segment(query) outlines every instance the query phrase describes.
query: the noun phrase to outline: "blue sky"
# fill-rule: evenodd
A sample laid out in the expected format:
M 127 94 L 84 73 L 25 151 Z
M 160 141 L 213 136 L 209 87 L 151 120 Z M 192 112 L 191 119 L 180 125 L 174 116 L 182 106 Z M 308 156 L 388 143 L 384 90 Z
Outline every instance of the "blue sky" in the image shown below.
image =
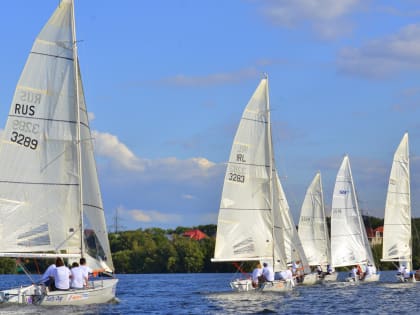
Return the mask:
M 420 94 L 420 1 L 326 0 L 282 0 L 274 1 L 232 0 L 226 1 L 164 0 L 148 1 L 128 0 L 116 1 L 76 1 L 76 17 L 79 52 L 88 110 L 91 114 L 91 127 L 95 135 L 98 167 L 107 220 L 112 230 L 112 219 L 118 208 L 120 228 L 129 229 L 153 227 L 171 228 L 216 223 L 225 168 L 234 134 L 244 107 L 265 72 L 269 74 L 274 142 L 277 166 L 293 215 L 297 221 L 306 189 L 318 169 L 322 173 L 326 206 L 329 214 L 335 176 L 344 154 L 349 155 L 361 208 L 372 215 L 383 217 L 386 189 L 393 153 L 405 131 L 409 131 L 411 163 L 413 216 L 420 216 L 419 206 Z M 0 35 L 2 40 L 0 82 L 0 126 L 4 126 L 16 84 L 35 38 L 57 5 L 59 0 L 29 1 L 28 0 L 1 1 Z

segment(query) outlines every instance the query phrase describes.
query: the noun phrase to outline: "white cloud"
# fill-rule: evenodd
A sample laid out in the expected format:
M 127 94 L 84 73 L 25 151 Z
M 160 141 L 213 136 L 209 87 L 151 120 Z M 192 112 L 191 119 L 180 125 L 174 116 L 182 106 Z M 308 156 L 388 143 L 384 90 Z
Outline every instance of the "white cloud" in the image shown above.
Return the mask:
M 320 36 L 325 39 L 332 39 L 344 34 L 349 34 L 352 30 L 352 26 L 345 18 L 362 3 L 360 0 L 286 0 L 278 1 L 272 0 L 264 2 L 262 9 L 263 14 L 274 24 L 282 25 L 283 27 L 294 28 L 301 26 L 308 26 Z
M 202 157 L 195 157 L 183 160 L 175 157 L 169 157 L 152 160 L 138 157 L 123 143 L 119 141 L 118 137 L 108 133 L 102 133 L 97 131 L 93 131 L 93 135 L 95 139 L 95 152 L 97 156 L 106 159 L 107 165 L 116 169 L 117 176 L 123 177 L 127 176 L 127 172 L 132 173 L 128 176 L 140 176 L 145 179 L 172 181 L 187 180 L 196 177 L 208 177 L 213 175 L 220 170 L 219 165 Z
M 420 67 L 420 24 L 412 24 L 403 28 L 396 34 L 380 39 L 372 40 L 359 48 L 344 48 L 339 52 L 337 62 L 338 70 L 343 73 L 372 78 L 384 78 L 404 70 L 418 70 Z
M 155 179 L 178 180 L 187 180 L 196 177 L 207 177 L 213 175 L 217 165 L 214 163 L 202 157 L 182 160 L 175 157 L 170 157 L 154 160 L 145 160 L 145 169 L 142 176 L 154 178 Z
M 215 163 L 203 157 L 194 157 L 186 159 L 179 159 L 175 157 L 168 157 L 156 159 L 147 159 L 137 156 L 123 143 L 115 136 L 108 133 L 102 133 L 95 130 L 96 148 L 95 152 L 97 156 L 102 191 L 106 208 L 118 208 L 118 213 L 122 216 L 125 228 L 135 228 L 139 226 L 175 226 L 179 224 L 191 224 L 191 222 L 201 222 L 203 213 L 207 213 L 218 207 L 218 200 L 220 192 L 213 188 L 222 183 L 223 175 L 226 166 L 221 163 Z M 123 202 L 128 210 L 124 210 L 121 206 Z M 196 206 L 199 200 L 200 205 Z
M 93 131 L 93 136 L 95 140 L 95 150 L 96 154 L 106 157 L 112 160 L 114 164 L 119 166 L 128 170 L 139 171 L 144 170 L 144 166 L 141 160 L 137 158 L 131 150 L 124 144 L 119 141 L 118 137 L 113 135 L 109 133 L 104 133 Z

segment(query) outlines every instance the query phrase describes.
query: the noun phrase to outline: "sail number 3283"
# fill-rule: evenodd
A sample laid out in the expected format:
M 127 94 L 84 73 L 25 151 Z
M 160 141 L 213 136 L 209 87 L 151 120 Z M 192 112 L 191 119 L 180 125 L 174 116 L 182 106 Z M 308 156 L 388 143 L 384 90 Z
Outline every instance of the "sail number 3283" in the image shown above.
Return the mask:
M 229 173 L 229 175 L 228 179 L 231 181 L 239 182 L 240 183 L 244 183 L 245 181 L 245 176 L 243 175 L 241 175 L 233 173 Z
M 29 148 L 34 150 L 36 149 L 38 144 L 38 140 L 37 139 L 33 139 L 20 133 L 13 131 L 10 139 L 11 141 Z

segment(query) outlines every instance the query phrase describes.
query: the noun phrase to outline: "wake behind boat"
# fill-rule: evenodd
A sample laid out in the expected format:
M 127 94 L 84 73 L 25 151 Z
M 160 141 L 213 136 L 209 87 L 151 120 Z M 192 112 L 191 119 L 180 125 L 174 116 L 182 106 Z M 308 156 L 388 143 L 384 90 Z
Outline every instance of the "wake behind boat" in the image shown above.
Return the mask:
M 37 37 L 17 85 L 4 132 L 0 149 L 0 231 L 0 257 L 51 258 L 61 257 L 73 262 L 84 256 L 90 268 L 105 272 L 109 276 L 89 282 L 89 287 L 85 289 L 62 291 L 49 291 L 43 284 L 33 284 L 0 292 L 0 301 L 10 303 L 52 305 L 79 305 L 108 302 L 114 298 L 118 280 L 113 277 L 113 265 L 94 156 L 92 137 L 89 124 L 77 52 L 74 16 L 74 5 L 72 0 L 63 0 Z

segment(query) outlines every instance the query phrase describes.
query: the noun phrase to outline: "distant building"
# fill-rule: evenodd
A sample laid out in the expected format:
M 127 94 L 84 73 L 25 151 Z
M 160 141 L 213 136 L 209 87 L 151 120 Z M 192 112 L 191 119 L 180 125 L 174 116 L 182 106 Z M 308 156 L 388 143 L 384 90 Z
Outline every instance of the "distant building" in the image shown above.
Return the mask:
M 193 229 L 195 230 L 190 230 L 183 233 L 183 236 L 188 237 L 195 240 L 200 240 L 204 238 L 208 238 L 208 236 L 204 233 L 201 231 L 197 229 Z
M 382 244 L 383 236 L 383 226 L 380 226 L 375 229 L 369 228 L 366 229 L 367 234 L 368 238 L 369 241 L 372 246 L 375 245 L 380 245 Z

